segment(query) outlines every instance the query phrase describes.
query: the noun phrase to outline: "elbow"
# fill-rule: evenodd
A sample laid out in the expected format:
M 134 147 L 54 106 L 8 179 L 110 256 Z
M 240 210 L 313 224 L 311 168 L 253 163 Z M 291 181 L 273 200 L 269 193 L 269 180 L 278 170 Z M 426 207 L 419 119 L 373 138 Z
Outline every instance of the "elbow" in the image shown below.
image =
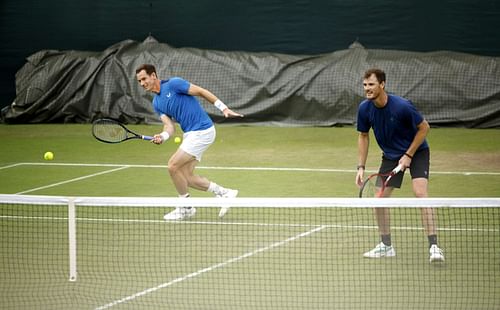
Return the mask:
M 430 126 L 428 122 L 426 121 L 424 121 L 424 126 L 426 135 L 430 130 Z
M 430 131 L 430 127 L 429 123 L 425 120 L 423 121 L 419 124 L 417 128 L 418 130 L 419 131 L 425 134 L 425 135 Z

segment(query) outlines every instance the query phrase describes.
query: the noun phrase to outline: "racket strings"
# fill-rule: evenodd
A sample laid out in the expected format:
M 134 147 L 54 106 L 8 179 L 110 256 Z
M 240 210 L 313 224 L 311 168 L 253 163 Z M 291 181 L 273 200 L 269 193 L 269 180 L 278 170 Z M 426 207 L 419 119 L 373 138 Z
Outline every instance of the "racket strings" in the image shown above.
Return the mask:
M 362 189 L 361 187 L 360 196 L 362 198 L 372 198 L 376 195 L 378 188 L 376 184 L 376 179 L 378 178 L 368 178 L 364 183 Z
M 125 140 L 127 137 L 127 133 L 125 129 L 119 125 L 113 122 L 102 121 L 93 125 L 93 132 L 96 137 L 102 140 L 113 142 L 119 142 Z

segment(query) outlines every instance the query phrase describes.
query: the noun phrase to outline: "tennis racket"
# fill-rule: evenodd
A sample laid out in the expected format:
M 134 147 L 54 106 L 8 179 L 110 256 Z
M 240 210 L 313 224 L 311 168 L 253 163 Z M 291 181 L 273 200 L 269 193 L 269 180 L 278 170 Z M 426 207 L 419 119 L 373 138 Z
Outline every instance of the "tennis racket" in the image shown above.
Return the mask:
M 369 176 L 363 183 L 360 189 L 359 196 L 361 198 L 371 198 L 376 197 L 380 198 L 381 197 L 391 178 L 402 170 L 402 166 L 399 165 L 391 171 L 387 173 L 376 173 Z M 382 185 L 377 186 L 377 181 L 380 177 L 381 180 L 378 183 Z
M 106 143 L 118 143 L 133 139 L 140 139 L 150 141 L 154 137 L 141 135 L 132 131 L 119 122 L 111 119 L 99 119 L 94 121 L 92 127 L 92 133 L 95 138 L 99 141 Z

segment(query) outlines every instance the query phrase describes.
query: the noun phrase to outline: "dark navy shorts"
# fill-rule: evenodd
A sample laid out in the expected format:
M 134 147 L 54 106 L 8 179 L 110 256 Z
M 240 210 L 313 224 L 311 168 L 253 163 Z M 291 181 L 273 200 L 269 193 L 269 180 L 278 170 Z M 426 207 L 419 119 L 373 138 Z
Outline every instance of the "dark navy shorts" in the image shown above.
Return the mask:
M 419 178 L 429 178 L 430 156 L 430 152 L 429 148 L 425 148 L 416 152 L 413 157 L 409 168 L 412 179 Z M 381 165 L 379 169 L 379 173 L 387 173 L 394 169 L 398 164 L 400 160 L 391 160 L 387 158 L 383 155 Z M 394 176 L 389 182 L 387 186 L 396 188 L 400 188 L 403 181 L 404 173 L 403 171 Z M 379 180 L 376 181 L 379 183 Z

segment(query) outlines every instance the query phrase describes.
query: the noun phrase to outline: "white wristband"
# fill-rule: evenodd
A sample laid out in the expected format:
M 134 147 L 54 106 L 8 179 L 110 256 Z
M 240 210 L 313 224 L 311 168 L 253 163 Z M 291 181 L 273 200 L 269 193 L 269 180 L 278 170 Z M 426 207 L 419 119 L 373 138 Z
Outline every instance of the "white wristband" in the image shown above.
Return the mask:
M 227 108 L 229 108 L 219 99 L 217 99 L 214 104 L 216 108 L 218 108 L 221 112 L 225 110 Z
M 170 136 L 168 132 L 164 131 L 161 133 L 160 134 L 160 135 L 162 139 L 162 141 L 164 141 L 168 140 Z

